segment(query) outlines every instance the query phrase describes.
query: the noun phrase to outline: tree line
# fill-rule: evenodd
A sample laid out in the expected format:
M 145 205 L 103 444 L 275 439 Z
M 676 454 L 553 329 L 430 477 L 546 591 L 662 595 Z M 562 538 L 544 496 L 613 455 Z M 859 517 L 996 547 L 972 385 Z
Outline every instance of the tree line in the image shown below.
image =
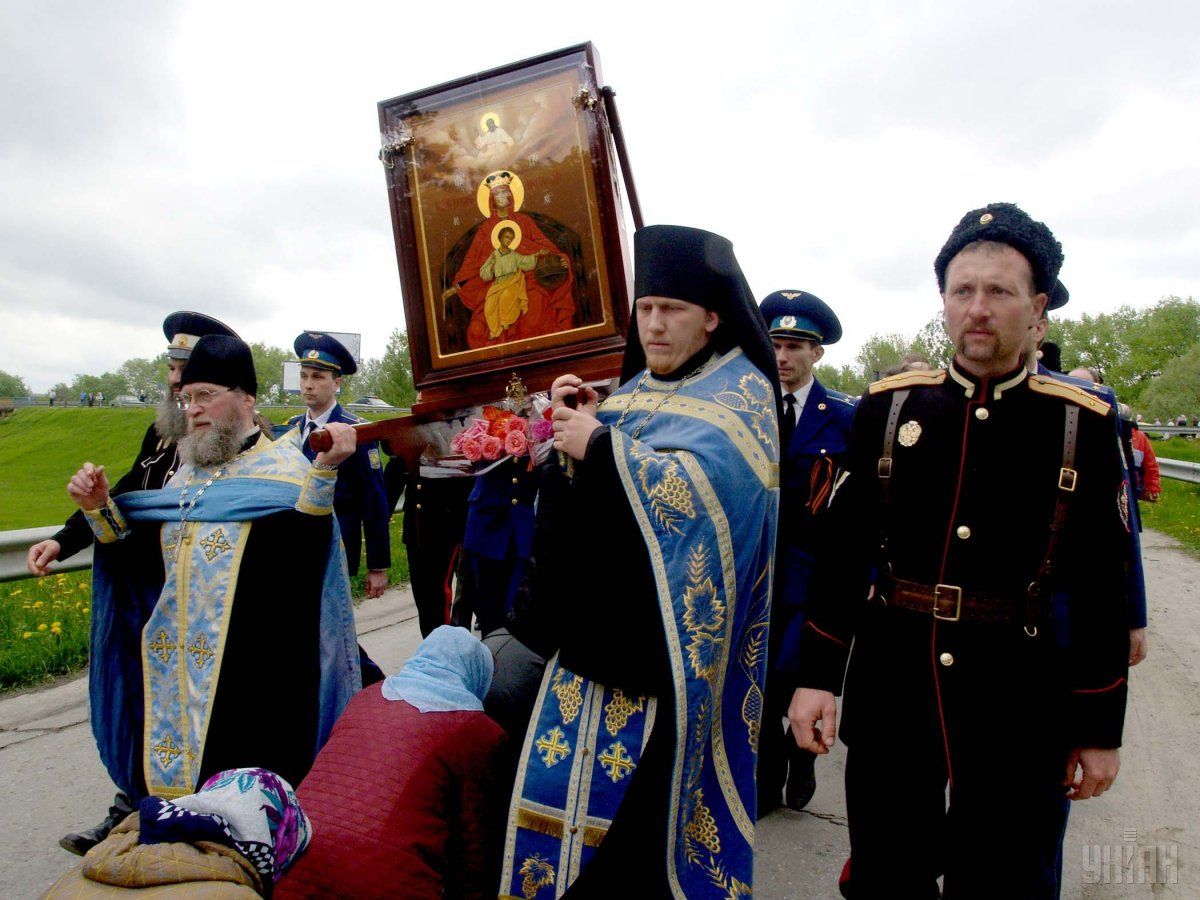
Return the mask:
M 1046 339 L 1060 345 L 1063 371 L 1084 367 L 1095 369 L 1121 400 L 1149 420 L 1174 418 L 1182 413 L 1190 417 L 1200 413 L 1200 301 L 1170 296 L 1149 307 L 1138 309 L 1128 305 L 1096 316 L 1085 314 L 1078 319 L 1051 319 Z M 862 393 L 870 383 L 894 369 L 907 354 L 917 352 L 925 356 L 935 368 L 947 365 L 954 353 L 938 313 L 913 334 L 875 334 L 866 341 L 850 366 L 817 365 L 816 376 L 824 385 L 856 396 Z
M 1064 371 L 1082 366 L 1096 369 L 1122 400 L 1150 420 L 1200 414 L 1200 301 L 1170 296 L 1147 308 L 1123 306 L 1112 312 L 1051 321 L 1047 337 L 1060 345 Z M 938 313 L 913 334 L 873 334 L 861 347 L 853 363 L 838 367 L 826 364 L 816 366 L 816 377 L 828 387 L 859 396 L 869 384 L 894 368 L 907 353 L 920 352 L 935 368 L 947 365 L 953 351 Z M 394 329 L 382 357 L 363 360 L 358 373 L 345 379 L 341 396 L 349 402 L 365 395 L 378 396 L 393 406 L 408 407 L 416 400 L 406 332 Z M 166 382 L 166 354 L 154 359 L 128 359 L 116 371 L 97 375 L 78 374 L 70 384 L 61 383 L 54 388 L 57 397 L 75 401 L 81 393 L 101 393 L 110 400 L 122 395 L 145 396 L 157 402 Z M 256 341 L 251 347 L 259 382 L 259 399 L 267 403 L 286 403 L 295 399 L 282 389 L 283 361 L 294 359 L 293 351 Z M 18 376 L 0 371 L 0 397 L 31 396 L 26 383 Z
M 77 403 L 82 394 L 102 394 L 108 403 L 126 395 L 135 398 L 145 397 L 147 402 L 154 403 L 162 398 L 167 381 L 167 357 L 165 352 L 157 357 L 127 359 L 117 370 L 98 374 L 76 374 L 70 382 L 59 382 L 49 392 L 58 402 Z M 341 398 L 342 402 L 352 402 L 364 396 L 376 396 L 393 406 L 406 408 L 412 406 L 416 395 L 409 358 L 407 334 L 398 328 L 392 332 L 382 357 L 363 360 L 357 374 L 344 377 Z M 260 342 L 250 344 L 259 388 L 257 397 L 261 403 L 296 403 L 296 396 L 285 392 L 283 385 L 283 363 L 295 359 L 294 351 Z M 34 396 L 23 378 L 0 371 L 0 398 Z

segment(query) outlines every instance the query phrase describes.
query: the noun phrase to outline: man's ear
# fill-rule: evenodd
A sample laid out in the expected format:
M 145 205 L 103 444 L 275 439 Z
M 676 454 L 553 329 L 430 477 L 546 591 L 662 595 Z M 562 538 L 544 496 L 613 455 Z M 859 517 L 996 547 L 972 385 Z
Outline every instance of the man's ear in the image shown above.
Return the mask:
M 814 346 L 814 363 L 820 361 L 824 354 L 824 349 L 823 345 L 816 343 Z
M 720 318 L 718 313 L 712 310 L 706 310 L 705 327 L 706 333 L 712 334 L 720 324 Z

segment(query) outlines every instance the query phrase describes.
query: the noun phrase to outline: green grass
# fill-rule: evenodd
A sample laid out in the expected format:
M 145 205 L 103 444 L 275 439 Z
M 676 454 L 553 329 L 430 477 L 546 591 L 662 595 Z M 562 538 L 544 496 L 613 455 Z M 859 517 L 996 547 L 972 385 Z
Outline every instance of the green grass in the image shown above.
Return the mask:
M 59 524 L 76 509 L 65 490 L 67 481 L 85 461 L 106 465 L 114 481 L 127 471 L 136 457 L 146 428 L 154 419 L 154 410 L 117 408 L 22 408 L 0 421 L 0 531 Z
M 1156 456 L 1190 462 L 1200 462 L 1200 440 L 1194 440 L 1182 437 L 1174 437 L 1167 440 L 1155 440 L 1152 436 L 1152 445 Z M 1152 434 L 1148 430 L 1146 434 Z
M 76 670 L 87 664 L 90 621 L 91 574 L 90 570 L 58 574 L 0 585 L 0 691 L 24 686 Z
M 1162 482 L 1163 489 L 1158 503 L 1139 503 L 1144 526 L 1165 533 L 1179 541 L 1191 554 L 1200 557 L 1200 485 L 1164 478 Z M 1166 458 L 1178 459 L 1183 457 L 1171 455 Z

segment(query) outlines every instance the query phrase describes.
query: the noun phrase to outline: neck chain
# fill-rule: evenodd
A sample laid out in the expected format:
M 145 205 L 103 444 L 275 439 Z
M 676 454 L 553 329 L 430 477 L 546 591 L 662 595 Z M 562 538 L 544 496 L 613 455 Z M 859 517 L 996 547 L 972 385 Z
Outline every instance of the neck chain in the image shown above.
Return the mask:
M 701 373 L 709 364 L 711 357 L 693 371 L 678 381 L 649 412 L 632 433 L 631 438 L 636 440 L 644 428 L 654 416 L 688 381 Z M 648 368 L 631 393 L 628 403 L 622 412 L 616 424 L 616 429 L 620 430 L 628 415 L 634 406 L 634 402 L 650 376 L 650 372 Z
M 187 473 L 181 492 L 179 503 L 180 516 L 176 542 L 176 560 L 181 557 L 183 542 L 183 532 L 189 516 L 203 493 L 224 473 L 224 469 L 217 469 L 197 491 L 193 496 L 189 503 L 185 504 L 186 495 L 192 481 L 194 469 Z

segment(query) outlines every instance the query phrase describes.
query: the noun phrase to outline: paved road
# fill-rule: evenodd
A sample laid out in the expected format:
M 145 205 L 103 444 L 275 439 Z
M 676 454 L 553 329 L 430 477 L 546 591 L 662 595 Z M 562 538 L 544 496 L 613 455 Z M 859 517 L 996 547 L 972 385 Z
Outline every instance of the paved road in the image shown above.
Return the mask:
M 1124 767 L 1116 787 L 1102 799 L 1079 804 L 1073 812 L 1064 864 L 1064 897 L 1103 900 L 1118 898 L 1200 896 L 1200 799 L 1197 795 L 1200 725 L 1200 562 L 1180 552 L 1168 538 L 1147 532 L 1144 549 L 1151 602 L 1151 654 L 1134 672 L 1131 708 L 1127 719 Z M 97 822 L 114 791 L 98 760 L 86 721 L 86 678 L 76 678 L 50 687 L 0 699 L 0 898 L 36 896 L 77 860 L 56 846 L 61 833 Z M 848 849 L 841 786 L 843 755 L 840 749 L 818 763 L 819 791 L 805 813 L 777 812 L 759 824 L 756 884 L 758 896 L 768 898 L 837 898 L 835 882 Z M 419 641 L 415 610 L 407 592 L 393 590 L 380 600 L 365 603 L 357 613 L 362 644 L 387 672 L 397 669 Z M 1147 867 L 1122 867 L 1122 861 L 1138 854 L 1147 859 L 1157 853 L 1161 861 L 1159 876 L 1176 877 L 1175 884 L 1151 884 L 1156 872 Z M 1004 879 L 1005 849 L 996 847 L 996 879 Z

